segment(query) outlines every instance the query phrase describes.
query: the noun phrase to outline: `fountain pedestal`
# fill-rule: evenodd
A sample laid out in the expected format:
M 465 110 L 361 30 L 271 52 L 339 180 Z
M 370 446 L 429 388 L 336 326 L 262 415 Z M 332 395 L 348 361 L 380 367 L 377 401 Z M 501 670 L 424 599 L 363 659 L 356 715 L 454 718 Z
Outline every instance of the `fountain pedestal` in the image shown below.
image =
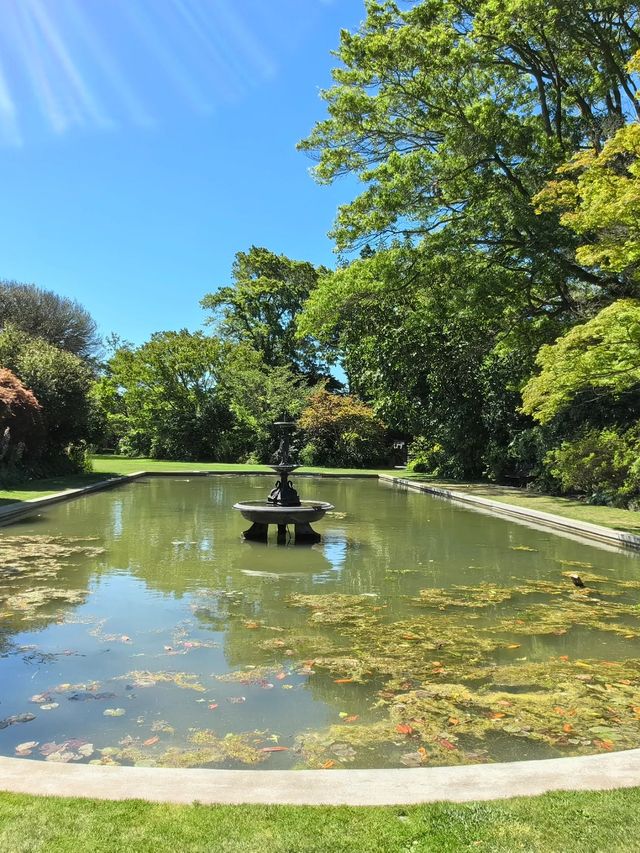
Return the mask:
M 277 544 L 287 544 L 287 528 L 292 525 L 294 529 L 294 540 L 296 544 L 316 543 L 322 538 L 311 526 L 311 522 L 321 519 L 333 506 L 327 502 L 301 501 L 288 476 L 300 466 L 291 463 L 289 458 L 290 440 L 295 424 L 284 419 L 275 424 L 283 433 L 278 452 L 279 462 L 271 467 L 279 476 L 266 501 L 249 501 L 236 503 L 233 508 L 239 511 L 245 519 L 252 522 L 251 527 L 244 531 L 244 538 L 253 541 L 267 542 L 269 525 L 276 525 L 278 530 Z

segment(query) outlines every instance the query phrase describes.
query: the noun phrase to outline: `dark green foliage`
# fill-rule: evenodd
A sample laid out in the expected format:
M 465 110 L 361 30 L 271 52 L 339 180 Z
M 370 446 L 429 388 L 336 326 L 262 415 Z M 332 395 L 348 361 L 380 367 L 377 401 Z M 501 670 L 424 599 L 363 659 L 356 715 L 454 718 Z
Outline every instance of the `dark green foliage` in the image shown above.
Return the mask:
M 96 355 L 100 347 L 96 324 L 90 314 L 76 301 L 59 295 L 31 284 L 23 284 L 11 281 L 0 281 L 0 329 L 4 329 L 7 325 L 12 325 L 32 337 L 41 339 L 60 349 L 64 350 L 86 359 Z
M 82 444 L 87 436 L 89 412 L 88 393 L 93 377 L 92 371 L 82 359 L 39 338 L 33 338 L 15 327 L 7 325 L 0 335 L 0 365 L 12 371 L 35 396 L 42 408 L 42 422 L 44 431 L 37 464 L 33 463 L 28 468 L 38 475 L 70 472 L 77 470 L 78 454 L 83 458 L 83 451 L 72 449 L 75 445 Z
M 301 375 L 312 385 L 321 379 L 329 379 L 328 350 L 320 346 L 311 335 L 297 335 L 297 317 L 305 301 L 317 285 L 319 278 L 328 272 L 323 268 L 315 268 L 310 262 L 296 261 L 262 248 L 252 246 L 248 253 L 240 252 L 236 254 L 232 270 L 233 284 L 219 289 L 203 297 L 202 306 L 212 312 L 210 321 L 223 339 L 247 345 L 261 354 L 264 364 L 269 367 L 286 367 Z
M 272 424 L 287 406 L 294 413 L 299 412 L 309 392 L 286 367 L 267 368 L 260 354 L 245 344 L 233 344 L 205 334 L 183 331 L 155 333 L 150 340 L 139 348 L 121 347 L 107 363 L 105 375 L 98 380 L 92 390 L 94 432 L 97 443 L 116 449 L 127 455 L 169 459 L 237 461 L 249 457 L 266 462 L 273 451 Z
M 566 393 L 572 405 L 535 426 L 536 404 L 522 403 L 521 390 L 535 372 L 537 353 L 617 299 L 636 294 L 635 261 L 638 257 L 634 213 L 637 197 L 637 131 L 616 131 L 640 113 L 635 97 L 639 62 L 629 63 L 640 45 L 637 4 L 606 1 L 600 4 L 503 0 L 423 0 L 402 4 L 389 1 L 367 4 L 367 16 L 356 33 L 342 31 L 333 87 L 323 94 L 329 113 L 300 146 L 317 160 L 316 177 L 324 183 L 351 172 L 363 182 L 364 192 L 339 210 L 334 234 L 341 250 L 361 250 L 359 258 L 320 281 L 308 300 L 298 327 L 304 334 L 338 342 L 351 387 L 375 406 L 390 426 L 424 438 L 414 450 L 413 469 L 458 478 L 477 477 L 563 489 L 586 489 L 585 480 L 559 473 L 564 450 L 553 467 L 546 460 L 548 450 L 576 440 L 590 428 L 626 428 L 640 419 L 634 371 L 624 364 L 625 400 L 578 383 Z M 629 299 L 600 323 L 605 338 L 617 326 L 624 336 L 637 310 Z M 557 374 L 531 381 L 527 388 L 547 382 L 550 397 L 562 395 L 568 376 L 559 364 Z M 635 348 L 635 331 L 608 355 Z M 580 242 L 606 248 L 606 264 Z M 572 160 L 562 183 L 553 183 L 557 168 Z M 589 328 L 578 342 L 589 351 Z M 571 160 L 577 149 L 588 153 Z

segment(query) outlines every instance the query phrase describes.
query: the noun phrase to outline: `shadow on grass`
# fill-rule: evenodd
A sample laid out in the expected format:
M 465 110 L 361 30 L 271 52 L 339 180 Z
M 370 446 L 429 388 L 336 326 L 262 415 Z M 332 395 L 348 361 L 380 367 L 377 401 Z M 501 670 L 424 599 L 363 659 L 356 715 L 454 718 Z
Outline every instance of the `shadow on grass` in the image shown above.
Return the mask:
M 34 498 L 42 497 L 46 495 L 71 489 L 81 488 L 108 480 L 119 475 L 115 473 L 88 473 L 35 480 L 31 480 L 21 483 L 12 489 L 0 489 L 0 508 L 12 504 L 21 503 Z

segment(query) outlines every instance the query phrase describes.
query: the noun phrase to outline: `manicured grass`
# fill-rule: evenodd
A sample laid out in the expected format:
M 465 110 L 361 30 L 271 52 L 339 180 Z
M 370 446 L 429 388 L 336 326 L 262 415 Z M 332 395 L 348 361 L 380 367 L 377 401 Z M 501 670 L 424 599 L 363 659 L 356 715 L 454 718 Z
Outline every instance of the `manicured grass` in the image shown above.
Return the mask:
M 94 471 L 103 473 L 126 474 L 142 471 L 157 472 L 208 471 L 212 472 L 221 471 L 235 471 L 243 473 L 262 472 L 271 472 L 269 465 L 225 463 L 179 462 L 142 458 L 129 458 L 110 455 L 97 455 L 92 457 Z M 306 467 L 302 470 L 306 473 L 325 473 L 339 475 L 365 475 L 376 476 L 377 471 L 359 469 Z M 385 473 L 395 473 L 393 470 Z
M 180 806 L 133 801 L 113 802 L 0 794 L 0 852 L 5 853 L 73 853 L 90 850 L 95 853 L 158 853 L 162 851 L 240 853 L 307 853 L 318 851 L 329 853 L 410 853 L 480 850 L 503 853 L 523 850 L 544 853 L 589 853 L 640 850 L 640 788 L 602 793 L 555 793 L 532 798 L 462 804 L 438 803 L 421 806 L 377 808 L 256 806 Z
M 486 483 L 470 483 L 438 479 L 428 475 L 410 474 L 394 471 L 394 475 L 448 489 L 544 512 L 552 513 L 577 520 L 605 526 L 618 530 L 640 534 L 640 512 L 601 506 L 592 506 L 575 499 L 538 494 L 529 490 Z
M 0 507 L 18 501 L 24 501 L 71 489 L 78 488 L 109 479 L 111 475 L 104 473 L 94 472 L 96 473 L 65 476 L 29 481 L 24 488 L 8 490 L 0 490 Z

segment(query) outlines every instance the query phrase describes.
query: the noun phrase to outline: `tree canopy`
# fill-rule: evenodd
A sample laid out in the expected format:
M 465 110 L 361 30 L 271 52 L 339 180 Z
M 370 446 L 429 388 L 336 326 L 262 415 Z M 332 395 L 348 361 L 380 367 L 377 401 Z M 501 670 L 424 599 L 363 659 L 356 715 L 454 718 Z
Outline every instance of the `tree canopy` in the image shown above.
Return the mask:
M 254 350 L 260 352 L 266 365 L 289 367 L 313 383 L 330 374 L 325 352 L 311 335 L 297 335 L 297 317 L 304 303 L 316 287 L 319 279 L 327 271 L 308 262 L 292 260 L 283 255 L 277 255 L 267 249 L 252 246 L 248 252 L 237 252 L 232 269 L 233 283 L 206 295 L 202 301 L 202 306 L 212 312 L 209 322 L 214 325 L 218 334 L 227 340 L 249 344 Z
M 41 339 L 58 348 L 67 351 L 84 359 L 92 358 L 98 355 L 100 348 L 100 341 L 95 322 L 87 310 L 75 300 L 61 296 L 51 291 L 40 288 L 32 284 L 24 284 L 11 281 L 0 281 L 0 330 L 10 323 L 32 337 Z
M 605 308 L 589 321 L 574 327 L 552 345 L 542 346 L 536 361 L 541 370 L 540 374 L 531 378 L 523 388 L 523 410 L 544 424 L 569 407 L 579 393 L 588 392 L 587 401 L 591 404 L 599 395 L 617 396 L 640 386 L 640 302 L 636 300 L 620 300 Z

